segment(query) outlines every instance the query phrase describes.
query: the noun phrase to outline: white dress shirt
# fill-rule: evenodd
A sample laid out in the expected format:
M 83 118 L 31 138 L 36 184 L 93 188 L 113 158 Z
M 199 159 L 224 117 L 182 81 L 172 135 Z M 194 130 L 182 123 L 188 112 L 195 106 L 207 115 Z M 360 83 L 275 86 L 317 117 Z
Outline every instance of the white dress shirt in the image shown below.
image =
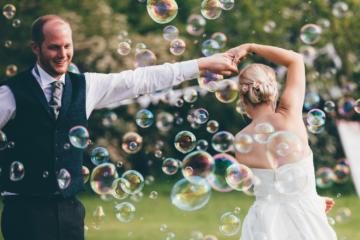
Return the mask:
M 126 99 L 134 98 L 141 94 L 150 93 L 176 85 L 186 80 L 190 80 L 198 77 L 199 72 L 199 68 L 196 60 L 191 60 L 172 64 L 168 63 L 161 65 L 138 68 L 134 70 L 128 70 L 117 73 L 104 74 L 98 73 L 85 73 L 86 91 L 86 114 L 88 119 L 94 109 L 100 109 L 115 105 Z M 16 110 L 16 104 L 14 96 L 8 86 L 0 86 L 0 130 L 4 127 L 10 119 L 15 118 Z M 53 78 L 37 64 L 38 72 L 33 69 L 32 73 L 42 89 L 47 100 L 49 101 L 51 96 L 51 82 L 58 81 Z M 65 74 L 59 80 L 65 82 Z

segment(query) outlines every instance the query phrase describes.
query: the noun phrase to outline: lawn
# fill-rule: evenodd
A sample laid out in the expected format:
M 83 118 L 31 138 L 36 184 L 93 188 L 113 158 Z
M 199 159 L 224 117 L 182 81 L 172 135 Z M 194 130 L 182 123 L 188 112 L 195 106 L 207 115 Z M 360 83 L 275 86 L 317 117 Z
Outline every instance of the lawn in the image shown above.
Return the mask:
M 239 192 L 225 193 L 220 193 L 213 191 L 209 203 L 202 209 L 192 212 L 181 211 L 172 205 L 169 198 L 171 188 L 170 184 L 161 186 L 155 184 L 145 187 L 144 195 L 138 202 L 130 199 L 125 200 L 134 204 L 136 208 L 136 214 L 134 220 L 128 223 L 122 223 L 116 219 L 114 211 L 114 200 L 108 201 L 101 200 L 100 198 L 86 194 L 81 195 L 80 198 L 87 209 L 86 222 L 87 229 L 86 234 L 86 239 L 91 240 L 112 240 L 131 239 L 135 240 L 176 239 L 189 240 L 192 231 L 201 231 L 204 235 L 207 234 L 215 235 L 219 240 L 226 240 L 239 239 L 239 234 L 229 237 L 223 235 L 218 231 L 220 215 L 228 211 L 232 211 L 237 207 L 241 207 L 240 216 L 242 220 L 253 200 L 253 197 L 249 197 Z M 335 223 L 335 227 L 339 240 L 360 240 L 360 199 L 353 195 L 337 197 L 335 209 L 328 215 L 335 218 L 337 209 L 344 207 L 351 208 L 352 216 L 346 223 Z M 92 214 L 95 209 L 99 204 L 103 207 L 106 217 L 98 230 L 94 229 Z M 150 191 L 156 191 L 159 193 L 156 199 L 149 198 Z M 159 227 L 165 223 L 167 227 L 166 231 L 161 231 Z M 174 238 L 168 238 L 172 233 L 176 234 Z

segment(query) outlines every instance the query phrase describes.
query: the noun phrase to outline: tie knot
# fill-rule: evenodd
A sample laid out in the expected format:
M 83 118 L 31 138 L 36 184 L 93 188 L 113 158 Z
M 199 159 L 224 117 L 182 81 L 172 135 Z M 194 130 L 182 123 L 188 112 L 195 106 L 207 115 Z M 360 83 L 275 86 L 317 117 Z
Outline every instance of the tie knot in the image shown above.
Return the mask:
M 62 88 L 63 84 L 62 82 L 58 80 L 59 81 L 55 81 L 51 83 L 52 87 L 57 88 Z

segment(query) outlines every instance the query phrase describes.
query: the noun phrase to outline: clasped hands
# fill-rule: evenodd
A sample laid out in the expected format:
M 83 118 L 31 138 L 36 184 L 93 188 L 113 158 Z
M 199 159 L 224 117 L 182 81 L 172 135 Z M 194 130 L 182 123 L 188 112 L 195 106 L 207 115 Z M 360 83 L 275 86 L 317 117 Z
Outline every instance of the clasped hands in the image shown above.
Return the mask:
M 207 57 L 199 58 L 198 63 L 200 71 L 208 70 L 215 73 L 228 76 L 230 75 L 237 74 L 238 70 L 237 66 L 242 59 L 244 59 L 249 52 L 250 44 L 243 44 L 239 46 L 231 49 L 223 53 L 215 54 L 211 56 Z

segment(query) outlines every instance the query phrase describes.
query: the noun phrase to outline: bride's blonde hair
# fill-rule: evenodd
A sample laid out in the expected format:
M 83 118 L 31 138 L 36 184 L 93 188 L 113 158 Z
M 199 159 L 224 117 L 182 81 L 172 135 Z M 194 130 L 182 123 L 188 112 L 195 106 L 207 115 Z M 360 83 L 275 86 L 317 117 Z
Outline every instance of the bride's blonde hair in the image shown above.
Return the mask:
M 270 102 L 276 107 L 276 103 L 278 96 L 278 86 L 276 78 L 276 74 L 274 70 L 270 67 L 263 64 L 249 64 L 240 72 L 239 77 L 239 85 L 240 99 L 243 103 L 245 99 L 253 105 L 261 103 Z

